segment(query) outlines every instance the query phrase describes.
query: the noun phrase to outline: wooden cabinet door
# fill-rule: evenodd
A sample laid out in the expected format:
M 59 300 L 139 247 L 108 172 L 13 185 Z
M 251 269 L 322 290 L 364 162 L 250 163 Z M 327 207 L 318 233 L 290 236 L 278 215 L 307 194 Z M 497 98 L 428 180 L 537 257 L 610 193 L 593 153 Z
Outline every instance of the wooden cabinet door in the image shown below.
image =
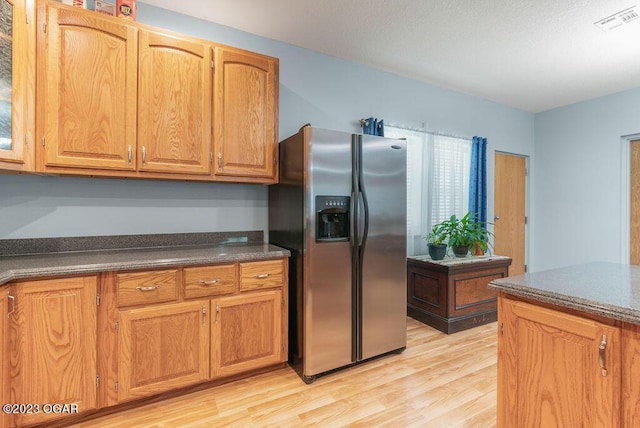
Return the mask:
M 197 174 L 210 174 L 211 154 L 211 90 L 212 70 L 210 46 L 177 37 L 150 31 L 140 30 L 138 145 L 139 171 L 148 171 Z
M 33 154 L 34 140 L 33 136 L 35 113 L 35 33 L 34 0 L 0 0 L 0 169 L 27 170 L 33 168 Z
M 137 59 L 137 29 L 90 11 L 61 8 L 50 5 L 47 10 L 46 89 L 44 162 L 46 166 L 52 166 L 126 170 L 135 170 L 136 136 Z
M 547 427 L 556 426 L 609 427 L 614 428 L 620 426 L 621 349 L 619 328 L 588 319 L 541 307 L 500 297 L 498 310 L 500 332 L 498 342 L 498 427 Z
M 278 170 L 276 166 L 277 158 L 277 59 L 227 47 L 216 46 L 215 50 L 216 64 L 215 69 L 214 110 L 214 171 L 217 176 L 249 177 L 260 178 L 265 182 L 272 182 L 275 178 Z
M 209 375 L 209 301 L 197 301 L 163 305 L 159 305 L 119 312 L 119 353 L 118 400 L 123 401 L 155 394 L 208 379 Z
M 11 415 L 10 427 L 34 424 L 70 415 L 46 412 L 42 406 L 47 403 L 76 405 L 79 412 L 96 409 L 97 386 L 96 381 L 96 292 L 97 282 L 95 276 L 20 282 L 10 287 L 11 295 L 15 297 L 15 310 L 8 318 L 10 342 L 8 380 L 9 390 L 4 402 L 11 403 L 36 404 L 40 406 L 39 413 Z
M 274 291 L 246 294 L 212 301 L 212 309 L 215 313 L 213 323 L 211 343 L 212 361 L 212 377 L 226 376 L 257 368 L 275 364 L 285 361 L 282 338 L 282 318 L 283 308 L 282 291 Z

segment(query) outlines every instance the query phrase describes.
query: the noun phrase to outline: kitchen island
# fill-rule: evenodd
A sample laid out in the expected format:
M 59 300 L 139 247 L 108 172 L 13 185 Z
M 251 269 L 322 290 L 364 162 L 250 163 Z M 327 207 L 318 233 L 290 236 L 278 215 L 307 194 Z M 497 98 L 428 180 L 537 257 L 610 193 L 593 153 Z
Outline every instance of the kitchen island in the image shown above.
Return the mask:
M 498 292 L 498 426 L 581 426 L 626 427 L 640 426 L 640 266 L 605 263 L 590 263 L 494 280 L 488 286 Z

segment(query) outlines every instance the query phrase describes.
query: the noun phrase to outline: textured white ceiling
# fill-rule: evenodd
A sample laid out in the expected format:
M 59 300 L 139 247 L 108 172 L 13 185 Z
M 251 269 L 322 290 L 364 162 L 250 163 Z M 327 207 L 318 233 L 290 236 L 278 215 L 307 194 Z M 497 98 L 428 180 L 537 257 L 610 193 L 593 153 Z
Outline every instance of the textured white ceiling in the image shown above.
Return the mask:
M 640 18 L 609 32 L 604 32 L 593 24 L 599 20 L 636 4 L 634 0 L 335 0 L 143 0 L 148 4 L 190 15 L 266 37 L 385 70 L 532 112 L 537 112 L 640 86 Z

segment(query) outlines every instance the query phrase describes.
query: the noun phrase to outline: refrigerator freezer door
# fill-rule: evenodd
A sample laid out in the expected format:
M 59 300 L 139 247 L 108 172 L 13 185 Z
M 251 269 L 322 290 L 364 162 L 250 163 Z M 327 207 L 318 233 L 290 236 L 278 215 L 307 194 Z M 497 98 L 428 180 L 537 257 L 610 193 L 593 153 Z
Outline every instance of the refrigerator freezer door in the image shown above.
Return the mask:
M 304 293 L 304 339 L 303 374 L 309 377 L 333 369 L 347 365 L 354 361 L 354 348 L 352 336 L 352 291 L 351 248 L 352 240 L 334 242 L 328 241 L 316 241 L 316 196 L 351 196 L 351 134 L 314 128 L 309 128 L 305 145 L 306 172 L 305 207 Z
M 362 135 L 361 183 L 368 206 L 368 231 L 363 250 L 361 301 L 360 305 L 362 325 L 361 353 L 358 359 L 365 359 L 398 349 L 406 347 L 406 141 L 396 140 Z

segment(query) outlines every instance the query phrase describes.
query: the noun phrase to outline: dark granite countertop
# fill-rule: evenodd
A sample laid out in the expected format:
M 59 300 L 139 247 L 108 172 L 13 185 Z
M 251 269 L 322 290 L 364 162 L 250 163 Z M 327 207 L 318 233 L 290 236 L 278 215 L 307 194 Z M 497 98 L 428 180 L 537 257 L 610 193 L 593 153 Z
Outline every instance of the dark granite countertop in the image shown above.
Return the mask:
M 640 325 L 640 266 L 597 262 L 537 272 L 494 280 L 489 283 L 489 287 L 502 292 L 545 302 Z
M 174 235 L 145 235 L 136 239 L 137 247 L 131 249 L 131 244 L 127 244 L 127 240 L 132 241 L 131 237 L 110 237 L 72 238 L 65 238 L 64 247 L 65 251 L 51 251 L 55 246 L 56 238 L 49 238 L 26 243 L 20 239 L 11 243 L 13 248 L 29 248 L 29 252 L 10 254 L 6 250 L 0 258 L 0 285 L 18 279 L 97 273 L 105 271 L 139 269 L 149 269 L 172 266 L 188 266 L 241 261 L 264 260 L 291 256 L 288 250 L 266 243 L 249 241 L 248 238 L 262 238 L 262 234 L 245 236 L 229 234 L 222 235 L 206 234 L 188 234 L 192 245 L 185 244 L 185 233 Z M 98 248 L 100 239 L 104 240 L 106 249 L 102 250 Z M 33 252 L 35 247 L 47 249 L 42 252 Z M 125 248 L 117 248 L 119 243 Z M 60 240 L 56 245 L 62 245 Z
M 455 266 L 459 265 L 483 263 L 494 261 L 506 261 L 511 259 L 507 256 L 495 255 L 490 255 L 474 256 L 470 255 L 465 257 L 456 257 L 447 255 L 443 260 L 434 260 L 428 255 L 417 255 L 413 256 L 409 256 L 406 258 L 418 261 L 431 263 L 443 266 Z

